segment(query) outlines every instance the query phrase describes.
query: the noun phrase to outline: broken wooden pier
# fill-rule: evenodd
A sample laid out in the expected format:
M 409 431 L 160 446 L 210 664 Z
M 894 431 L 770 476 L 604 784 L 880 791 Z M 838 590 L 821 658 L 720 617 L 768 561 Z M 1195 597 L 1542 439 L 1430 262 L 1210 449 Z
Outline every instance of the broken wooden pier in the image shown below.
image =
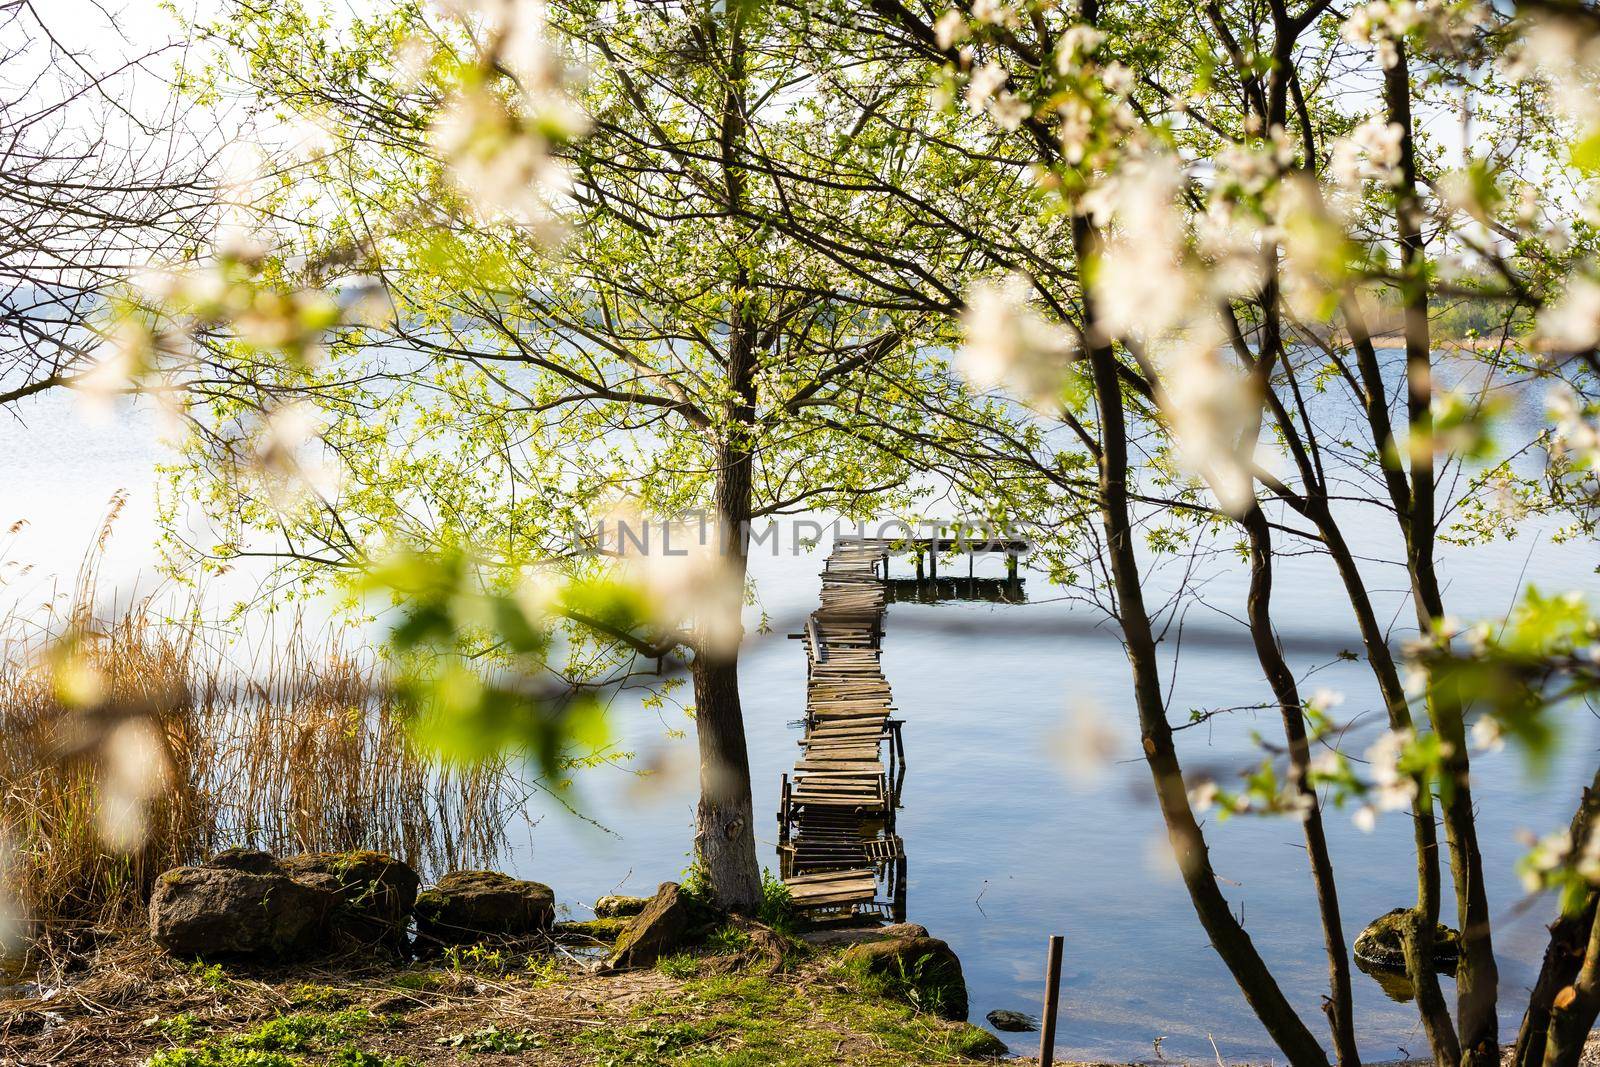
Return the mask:
M 822 570 L 821 602 L 801 634 L 808 658 L 807 697 L 800 758 L 783 778 L 778 816 L 780 872 L 796 907 L 821 918 L 874 914 L 903 922 L 906 904 L 906 856 L 895 822 L 906 764 L 900 721 L 880 662 L 891 553 L 916 552 L 918 579 L 922 578 L 925 553 L 934 572 L 939 554 L 954 551 L 1005 551 L 1009 582 L 1017 585 L 1016 558 L 1028 548 L 1026 542 L 961 542 L 950 538 L 902 539 L 839 537 Z

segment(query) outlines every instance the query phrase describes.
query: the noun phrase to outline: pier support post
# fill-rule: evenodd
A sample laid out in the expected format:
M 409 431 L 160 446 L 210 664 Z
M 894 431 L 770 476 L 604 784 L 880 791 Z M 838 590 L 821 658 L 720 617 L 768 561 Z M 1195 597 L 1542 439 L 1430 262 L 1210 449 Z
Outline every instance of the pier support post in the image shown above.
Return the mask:
M 1040 1067 L 1053 1067 L 1054 1052 L 1063 944 L 1063 937 L 1059 935 L 1050 935 L 1047 954 L 1045 998 L 1041 1023 L 1041 1038 L 1039 1062 Z
M 788 773 L 782 774 L 780 811 L 779 816 L 779 845 L 785 844 L 789 841 L 790 831 L 791 783 Z

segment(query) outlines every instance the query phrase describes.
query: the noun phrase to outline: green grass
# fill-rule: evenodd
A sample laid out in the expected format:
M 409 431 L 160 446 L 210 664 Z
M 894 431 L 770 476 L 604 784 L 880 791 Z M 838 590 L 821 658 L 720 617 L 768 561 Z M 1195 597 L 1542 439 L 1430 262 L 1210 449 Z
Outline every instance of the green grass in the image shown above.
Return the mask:
M 445 977 L 438 972 L 425 970 L 404 972 L 393 976 L 390 980 L 390 984 L 399 988 L 415 992 L 422 992 L 434 990 L 445 984 Z
M 298 1013 L 276 1017 L 242 1033 L 204 1040 L 196 1044 L 159 1053 L 149 1059 L 147 1067 L 303 1067 L 307 1054 L 322 1054 L 318 1060 L 341 1067 L 402 1067 L 403 1062 L 365 1053 L 348 1045 L 352 1038 L 380 1024 L 365 1008 L 331 1013 Z
M 760 975 L 736 974 L 689 978 L 681 989 L 641 1003 L 632 1011 L 633 1024 L 586 1031 L 577 1039 L 593 1051 L 601 1065 L 659 1064 L 674 1067 L 807 1067 L 820 1063 L 868 1067 L 900 1067 L 905 1063 L 987 1057 L 1004 1051 L 1003 1044 L 979 1027 L 944 1022 L 910 1005 L 885 999 L 871 983 L 861 984 L 854 973 L 841 969 L 828 975 L 832 982 L 799 987 Z M 874 1040 L 865 1047 L 851 1036 L 868 1033 Z
M 289 1003 L 298 1008 L 316 1009 L 325 1011 L 346 1007 L 350 1001 L 349 993 L 324 985 L 303 983 L 290 990 Z
M 515 1057 L 538 1053 L 575 1064 L 666 1067 L 903 1067 L 907 1063 L 946 1062 L 990 1056 L 1003 1049 L 986 1030 L 940 1020 L 925 1009 L 895 998 L 898 976 L 873 977 L 846 965 L 806 966 L 801 978 L 782 972 L 770 976 L 750 970 L 711 974 L 712 966 L 727 966 L 729 957 L 701 953 L 663 959 L 660 970 L 680 977 L 671 987 L 602 1013 L 601 1025 L 528 1029 L 524 1019 L 499 1019 L 487 1012 L 457 1016 L 460 1032 L 407 1031 L 413 1043 L 406 1048 L 415 1058 L 467 1065 L 477 1057 Z M 332 987 L 306 984 L 286 989 L 288 1000 L 305 1006 L 232 1034 L 209 1033 L 195 1017 L 178 1013 L 149 1024 L 152 1029 L 183 1045 L 152 1056 L 149 1067 L 418 1067 L 413 1060 L 368 1050 L 385 1028 L 407 1024 L 362 1008 L 332 1007 L 347 995 Z M 529 962 L 517 956 L 503 983 L 529 990 L 552 981 L 568 981 L 568 973 L 541 956 Z M 458 981 L 450 971 L 416 969 L 398 972 L 388 980 L 395 987 L 421 991 Z M 723 951 L 738 952 L 746 936 L 733 928 L 713 940 Z

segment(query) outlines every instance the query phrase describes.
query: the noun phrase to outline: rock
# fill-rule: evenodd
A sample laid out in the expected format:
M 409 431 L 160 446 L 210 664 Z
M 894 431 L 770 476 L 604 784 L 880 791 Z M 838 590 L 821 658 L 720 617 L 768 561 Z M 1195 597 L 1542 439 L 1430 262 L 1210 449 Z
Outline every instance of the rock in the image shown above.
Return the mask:
M 417 899 L 420 880 L 416 872 L 402 862 L 382 852 L 360 850 L 351 852 L 311 853 L 286 858 L 281 865 L 292 877 L 308 884 L 317 884 L 333 892 L 339 901 L 332 919 L 333 931 L 365 944 L 386 944 L 396 948 L 404 944 L 406 929 Z
M 608 970 L 651 966 L 659 959 L 685 944 L 704 928 L 708 916 L 704 908 L 690 899 L 676 883 L 664 882 L 639 915 L 635 917 L 617 940 L 612 954 L 606 965 Z
M 267 869 L 262 873 L 234 866 L 205 866 L 173 869 L 158 877 L 149 904 L 151 939 L 170 953 L 181 956 L 254 956 L 284 959 L 308 955 L 326 946 L 327 920 L 338 899 L 331 891 L 295 880 L 280 869 Z
M 559 921 L 554 924 L 553 932 L 557 938 L 570 940 L 592 945 L 597 942 L 611 944 L 629 926 L 629 919 L 621 917 L 606 917 L 590 920 Z
M 232 847 L 217 853 L 202 866 L 223 869 L 237 870 L 250 873 L 263 874 L 279 872 L 279 863 L 272 854 L 261 850 L 239 847 Z
M 944 941 L 931 937 L 898 937 L 862 943 L 848 948 L 842 956 L 847 963 L 884 980 L 889 992 L 919 1007 L 949 1019 L 966 1020 L 968 1012 L 968 996 L 959 959 Z
M 969 1023 L 963 1023 L 955 1037 L 954 1046 L 963 1056 L 979 1059 L 991 1059 L 1009 1056 L 1010 1050 L 1004 1041 L 985 1030 Z
M 830 950 L 867 942 L 899 937 L 929 937 L 927 928 L 910 922 L 878 926 L 842 927 L 831 927 L 807 931 L 801 934 L 801 939 L 819 949 Z
M 527 936 L 549 930 L 554 916 L 554 895 L 550 887 L 538 882 L 515 879 L 502 873 L 487 871 L 457 871 L 443 876 L 436 886 L 419 894 L 414 902 L 419 936 L 450 944 L 468 943 L 488 936 Z
M 986 1019 L 990 1025 L 1001 1031 L 1012 1032 L 1032 1032 L 1038 1029 L 1037 1021 L 1033 1017 L 1023 1013 L 1007 1009 L 995 1009 L 986 1014 Z
M 1412 909 L 1397 908 L 1380 917 L 1367 926 L 1355 940 L 1353 950 L 1356 959 L 1374 968 L 1404 971 L 1404 925 Z M 1437 924 L 1433 949 L 1433 964 L 1436 970 L 1448 973 L 1453 972 L 1459 960 L 1460 938 L 1456 931 L 1442 924 Z
M 596 918 L 612 918 L 637 916 L 649 904 L 650 898 L 620 895 L 605 895 L 596 901 L 593 908 Z

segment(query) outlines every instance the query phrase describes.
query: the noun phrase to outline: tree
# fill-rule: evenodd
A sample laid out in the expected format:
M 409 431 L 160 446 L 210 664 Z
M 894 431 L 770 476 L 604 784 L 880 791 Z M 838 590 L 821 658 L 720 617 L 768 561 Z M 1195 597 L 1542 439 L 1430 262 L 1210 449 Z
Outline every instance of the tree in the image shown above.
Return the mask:
M 568 657 L 574 682 L 590 686 L 628 676 L 639 657 L 687 656 L 702 764 L 695 851 L 721 904 L 752 911 L 761 897 L 737 667 L 750 528 L 757 520 L 814 508 L 854 516 L 910 504 L 927 490 L 910 477 L 917 458 L 852 432 L 853 425 L 894 425 L 910 435 L 939 422 L 952 439 L 977 410 L 923 339 L 922 314 L 843 298 L 849 272 L 748 218 L 745 202 L 774 195 L 754 146 L 788 122 L 782 96 L 793 61 L 777 44 L 779 29 L 752 8 L 572 5 L 551 8 L 551 28 L 592 74 L 571 96 L 589 131 L 563 152 L 572 177 L 572 205 L 521 203 L 528 170 L 478 171 L 516 148 L 462 125 L 552 78 L 554 55 L 517 53 L 517 28 L 487 21 L 441 22 L 407 4 L 344 27 L 341 45 L 330 46 L 326 23 L 292 6 L 240 7 L 212 34 L 240 64 L 208 74 L 218 92 L 243 91 L 263 125 L 315 122 L 326 143 L 256 204 L 263 218 L 297 218 L 249 261 L 251 276 L 306 291 L 359 268 L 393 308 L 388 322 L 334 329 L 320 357 L 273 358 L 225 323 L 202 340 L 228 376 L 188 377 L 194 465 L 179 475 L 173 504 L 198 499 L 224 530 L 218 547 L 191 546 L 216 564 L 259 552 L 289 561 L 294 575 L 371 567 L 391 540 L 430 550 L 464 550 L 476 563 L 467 579 L 506 591 L 538 574 L 593 575 L 596 523 L 624 505 L 649 522 L 701 511 L 710 517 L 710 560 L 691 576 L 658 583 L 651 625 L 614 627 L 569 606 L 559 613 L 606 652 Z M 290 412 L 315 412 L 317 433 L 294 441 L 337 468 L 341 482 L 286 501 L 260 461 L 259 430 Z M 533 224 L 559 224 L 569 235 L 555 256 Z M 493 635 L 467 633 L 468 652 L 495 648 Z M 536 121 L 523 101 L 514 121 Z
M 89 377 L 100 358 L 109 300 L 134 272 L 188 247 L 215 205 L 204 129 L 188 125 L 195 115 L 168 96 L 150 68 L 163 49 L 108 65 L 67 43 L 56 20 L 44 17 L 33 0 L 10 0 L 0 5 L 0 60 L 6 72 L 0 108 L 0 222 L 7 246 L 0 302 L 0 405 L 60 387 L 116 389 L 112 374 Z

